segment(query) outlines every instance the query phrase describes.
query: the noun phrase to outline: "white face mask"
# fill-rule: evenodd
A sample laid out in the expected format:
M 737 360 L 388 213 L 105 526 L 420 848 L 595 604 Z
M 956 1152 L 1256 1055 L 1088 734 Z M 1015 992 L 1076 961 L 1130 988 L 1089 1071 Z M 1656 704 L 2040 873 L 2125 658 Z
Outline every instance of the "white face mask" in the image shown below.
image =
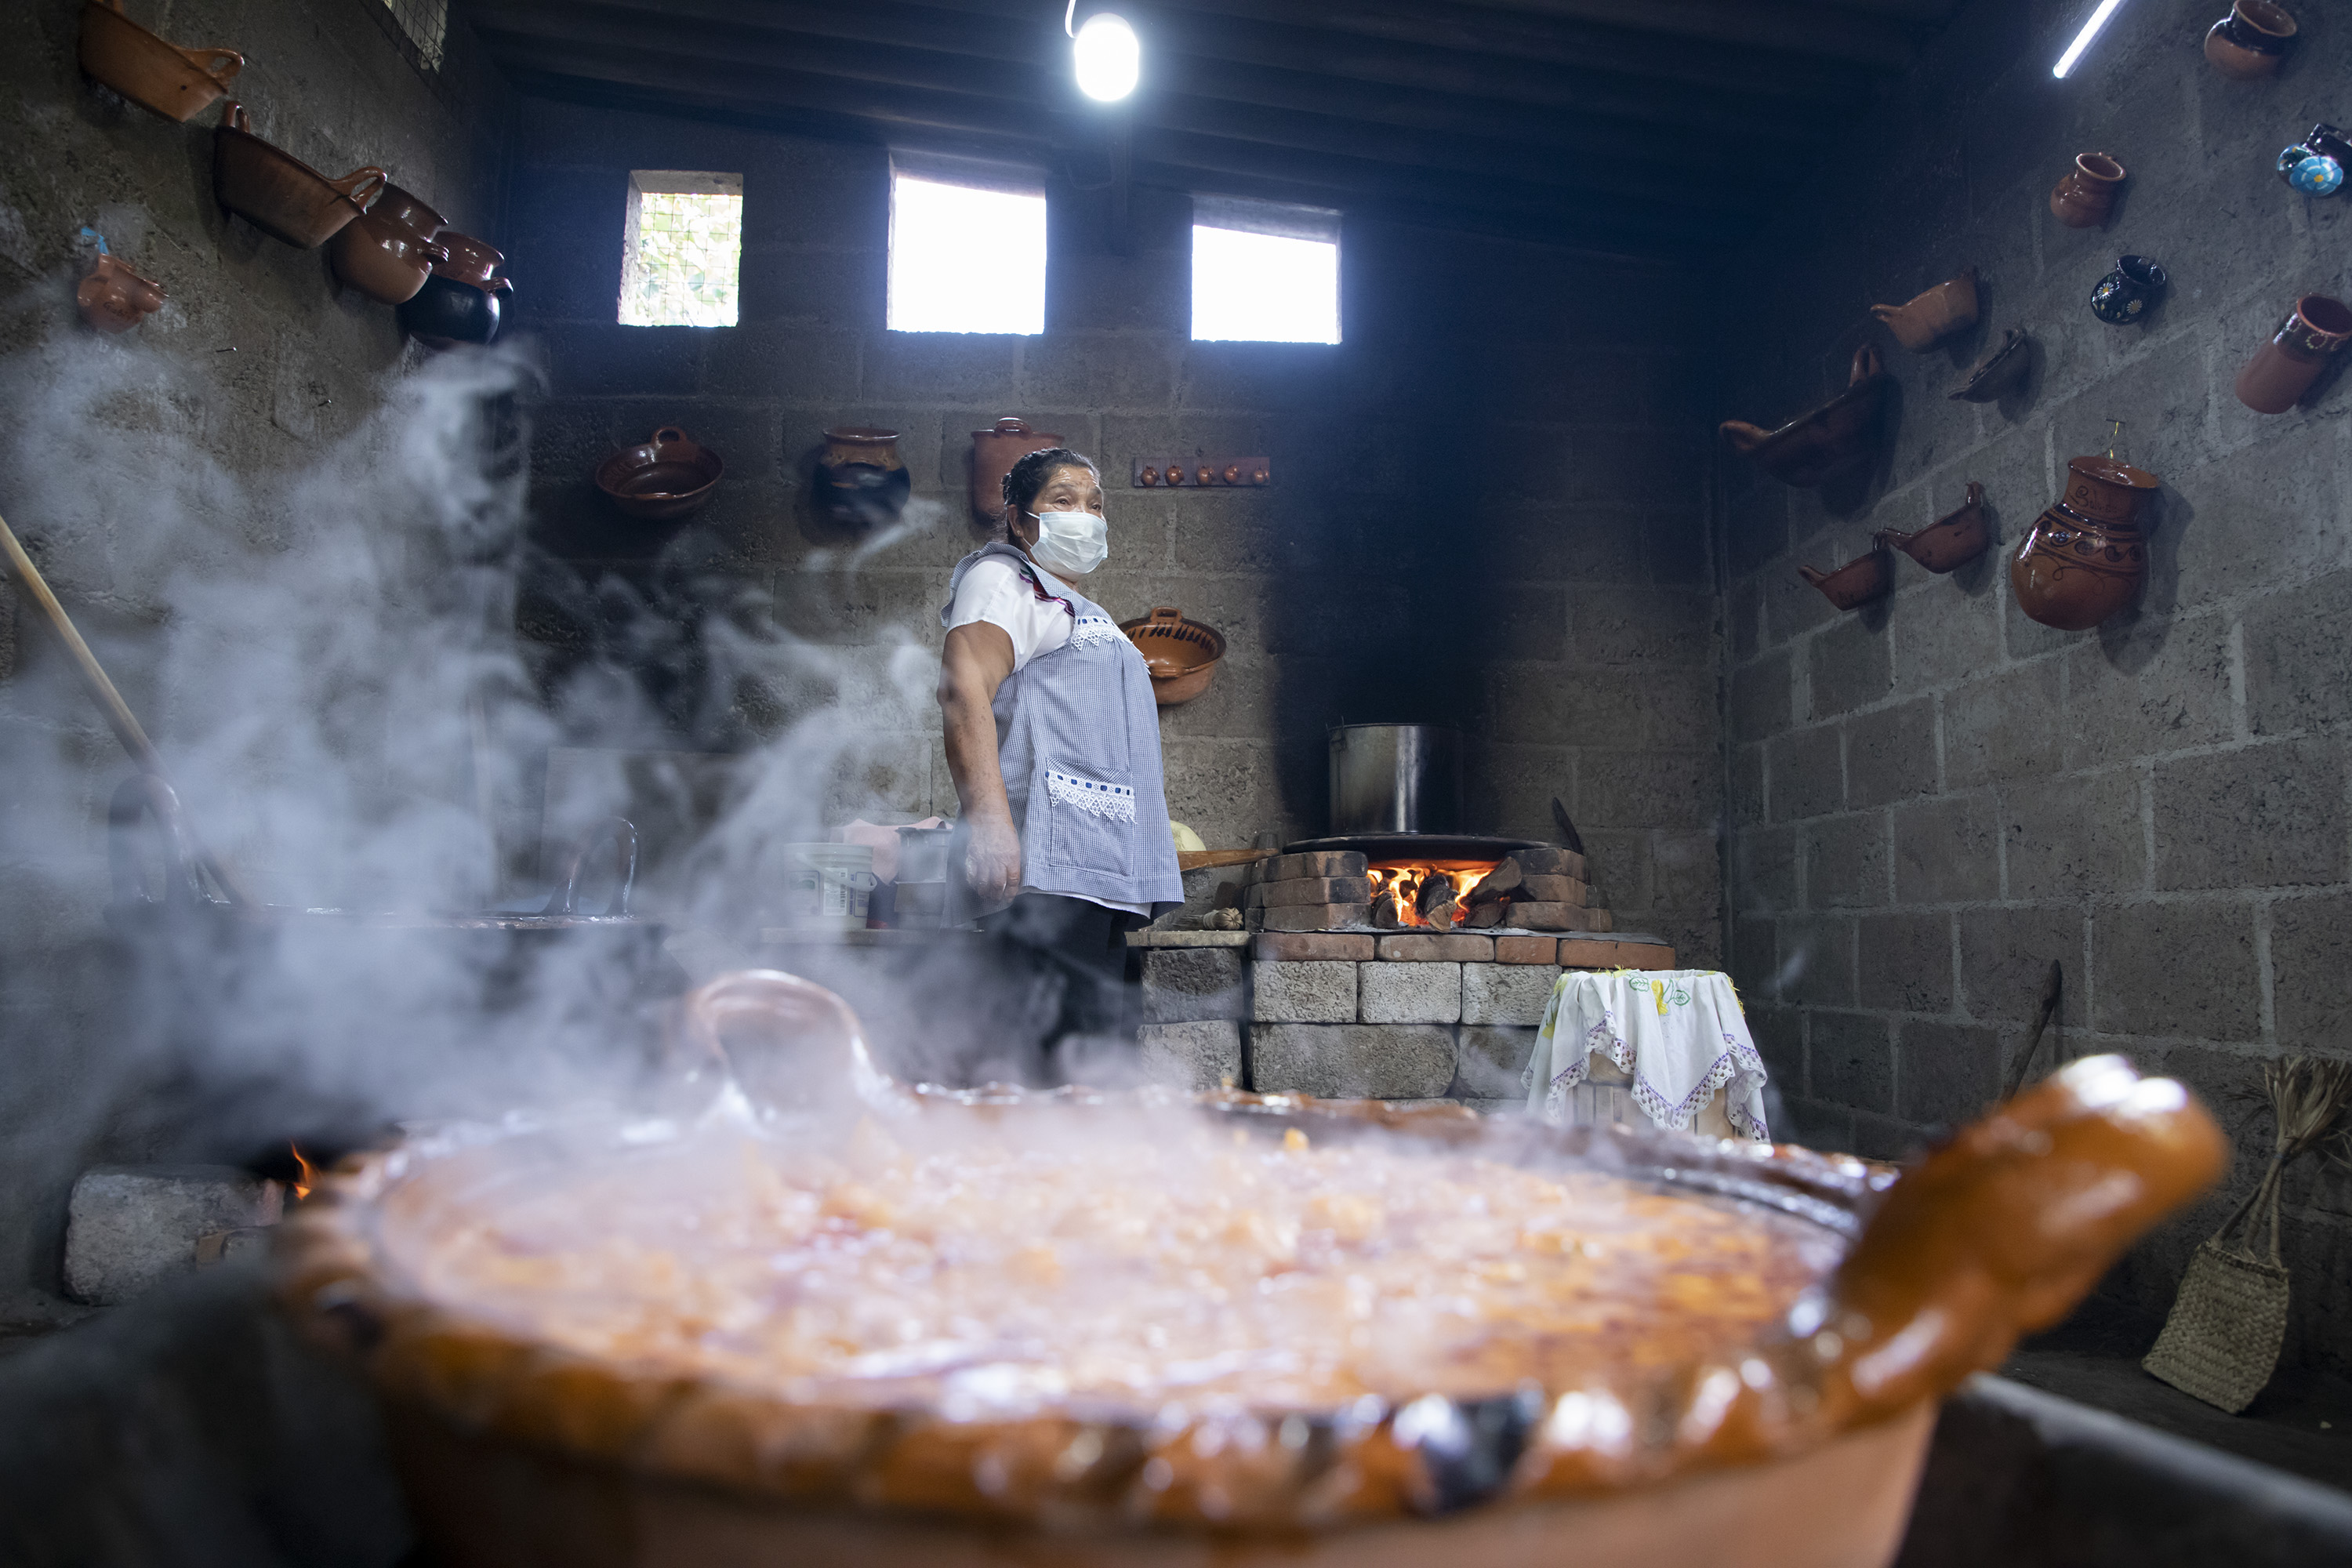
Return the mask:
M 1028 513 L 1040 524 L 1040 536 L 1029 552 L 1038 562 L 1055 570 L 1081 576 L 1097 569 L 1108 556 L 1107 520 L 1087 511 L 1057 511 L 1044 513 Z

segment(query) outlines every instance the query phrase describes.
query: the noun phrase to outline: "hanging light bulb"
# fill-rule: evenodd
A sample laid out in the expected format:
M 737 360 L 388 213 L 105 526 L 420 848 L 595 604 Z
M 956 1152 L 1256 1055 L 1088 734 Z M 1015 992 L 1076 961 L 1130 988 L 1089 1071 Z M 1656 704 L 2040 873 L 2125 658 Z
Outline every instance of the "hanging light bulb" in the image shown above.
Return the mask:
M 1076 80 L 1081 90 L 1095 100 L 1108 102 L 1125 99 L 1134 90 L 1139 76 L 1139 43 L 1131 26 L 1123 17 L 1112 13 L 1097 13 L 1075 30 L 1074 55 Z

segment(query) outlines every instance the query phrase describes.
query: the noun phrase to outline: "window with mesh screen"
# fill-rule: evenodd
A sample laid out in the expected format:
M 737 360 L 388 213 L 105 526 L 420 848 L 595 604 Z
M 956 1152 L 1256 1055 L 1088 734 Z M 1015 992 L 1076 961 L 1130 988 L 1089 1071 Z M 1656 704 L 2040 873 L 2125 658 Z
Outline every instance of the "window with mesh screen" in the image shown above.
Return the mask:
M 679 171 L 636 171 L 633 172 L 625 233 L 625 256 L 618 319 L 623 325 L 723 327 L 737 323 L 742 218 L 742 180 L 740 174 Z
M 415 62 L 422 70 L 437 70 L 442 65 L 447 22 L 447 0 L 383 0 L 414 53 Z
M 1339 342 L 1339 213 L 1330 210 L 1234 198 L 1194 197 L 1192 335 L 1193 339 L 1333 343 Z
M 1034 180 L 1015 172 L 944 163 L 894 166 L 887 290 L 887 327 L 898 331 L 1040 334 L 1044 330 L 1047 253 L 1046 201 Z

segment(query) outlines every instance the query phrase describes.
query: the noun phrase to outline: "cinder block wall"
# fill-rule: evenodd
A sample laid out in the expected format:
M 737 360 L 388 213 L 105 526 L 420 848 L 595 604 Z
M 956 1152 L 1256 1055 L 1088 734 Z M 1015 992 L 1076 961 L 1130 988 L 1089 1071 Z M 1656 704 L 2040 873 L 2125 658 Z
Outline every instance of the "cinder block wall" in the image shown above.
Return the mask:
M 966 500 L 971 431 L 1016 415 L 1100 459 L 1109 481 L 1113 556 L 1086 588 L 1121 618 L 1170 604 L 1223 632 L 1229 651 L 1207 695 L 1162 715 L 1171 812 L 1217 847 L 1325 830 L 1327 725 L 1344 720 L 1451 721 L 1472 733 L 1473 826 L 1549 838 L 1554 795 L 1576 816 L 1621 928 L 1658 931 L 1699 963 L 1718 952 L 1717 600 L 1704 527 L 1704 438 L 1676 281 L 1531 244 L 1346 221 L 1341 346 L 1198 342 L 1190 340 L 1190 205 L 1181 194 L 1139 188 L 1126 254 L 1109 245 L 1100 201 L 1045 170 L 1052 229 L 1045 332 L 1032 338 L 885 331 L 888 159 L 883 149 L 532 102 L 515 172 L 518 329 L 542 343 L 551 378 L 534 455 L 540 539 L 556 563 L 529 622 L 551 650 L 551 678 L 602 649 L 660 695 L 667 745 L 751 751 L 788 734 L 834 748 L 825 798 L 803 802 L 809 823 L 954 809 L 930 693 L 950 568 L 981 540 Z M 682 167 L 742 174 L 747 195 L 740 325 L 715 331 L 615 324 L 628 171 Z M 676 540 L 649 538 L 614 519 L 588 479 L 598 459 L 672 423 L 721 448 L 729 474 L 709 510 Z M 821 430 L 837 423 L 898 428 L 917 498 L 905 529 L 879 542 L 838 536 L 806 504 Z M 1271 490 L 1171 494 L 1129 488 L 1137 455 L 1200 449 L 1273 458 Z M 674 623 L 737 616 L 761 647 L 727 665 L 709 637 L 633 647 L 596 606 L 656 602 Z
M 362 422 L 424 353 L 404 343 L 390 310 L 336 287 L 320 253 L 296 251 L 226 216 L 213 200 L 213 111 L 180 126 L 128 103 L 83 77 L 77 65 L 80 5 L 18 6 L 0 75 L 0 514 L 5 514 L 166 756 L 189 754 L 163 658 L 170 580 L 182 566 L 364 529 L 353 517 L 272 515 L 247 502 L 247 483 L 300 471 Z M 135 1108 L 182 1065 L 146 1055 L 152 1033 L 121 1017 L 127 972 L 100 917 L 107 892 L 105 802 L 130 767 L 51 638 L 12 587 L 0 593 L 0 1039 L 10 1065 L 0 1097 L 0 1318 L 35 1312 L 56 1284 L 67 1194 L 76 1172 L 91 1162 L 169 1157 Z M 376 163 L 469 231 L 496 234 L 504 93 L 460 30 L 438 83 L 429 83 L 398 51 L 374 1 L 183 0 L 129 11 L 177 43 L 237 47 L 247 60 L 234 87 L 259 133 L 332 175 Z M 77 319 L 73 290 L 86 263 L 76 235 L 86 223 L 167 294 L 165 307 L 122 338 L 102 338 Z M 205 780 L 233 795 L 235 777 Z
M 2352 288 L 2352 207 L 2294 195 L 2271 172 L 2279 147 L 2333 113 L 2352 74 L 2352 25 L 2306 7 L 2301 43 L 2273 82 L 2231 82 L 2205 64 L 2198 42 L 2221 8 L 2203 0 L 2145 0 L 2122 11 L 2069 81 L 2050 70 L 2085 7 L 1979 3 L 1805 195 L 1723 266 L 1717 415 L 1777 424 L 1842 387 L 1856 344 L 1875 342 L 1899 382 L 1893 442 L 1870 473 L 1820 491 L 1791 491 L 1719 453 L 1730 667 L 1726 725 L 1732 962 L 1758 1037 L 1805 1140 L 1887 1155 L 1986 1103 L 2023 1044 L 2047 963 L 2063 963 L 2063 1055 L 2114 1050 L 2192 1083 L 2233 1129 L 2245 1125 L 2263 1062 L 2284 1052 L 2347 1053 L 2352 919 L 2345 745 L 2352 688 L 2342 626 L 2352 600 L 2352 393 L 2340 383 L 2306 409 L 2263 418 L 2236 402 L 2231 380 L 2299 294 Z M 2058 633 L 2023 617 L 2008 585 L 2006 557 L 2059 489 L 2067 458 L 2105 450 L 2120 419 L 2119 454 L 2164 480 L 2145 603 L 2093 632 Z M 2352 1182 L 2308 1163 L 2289 1182 L 2285 1244 L 2295 1283 L 2288 1357 L 2352 1365 Z M 1879 527 L 1914 528 L 1958 505 L 1969 479 L 1985 484 L 2001 543 L 1947 578 L 1899 557 L 1892 599 L 1841 614 L 1795 573 L 1853 559 Z M 2269 1150 L 2265 1113 L 2227 1186 L 2138 1250 L 2105 1287 L 2116 1302 L 2153 1314 L 2167 1307 L 2189 1252 L 2256 1179 Z M 1899 303 L 1970 263 L 1981 271 L 1985 315 L 1977 330 L 1921 356 L 1904 353 L 1866 314 L 1872 302 Z M 2105 231 L 2058 225 L 2045 197 L 2078 151 L 2119 156 L 2131 181 Z M 2172 290 L 2143 326 L 2111 328 L 2088 313 L 2086 296 L 2120 251 L 2153 255 L 2171 271 Z M 1996 405 L 1949 401 L 1974 359 L 2011 325 L 2034 338 L 2031 381 Z

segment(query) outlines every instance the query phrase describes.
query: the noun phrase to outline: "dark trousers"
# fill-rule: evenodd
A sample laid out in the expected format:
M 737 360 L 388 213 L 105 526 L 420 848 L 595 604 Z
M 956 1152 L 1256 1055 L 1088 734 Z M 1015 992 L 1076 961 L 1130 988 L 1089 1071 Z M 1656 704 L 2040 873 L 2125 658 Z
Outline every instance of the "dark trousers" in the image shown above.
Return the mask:
M 1131 1057 L 1136 1025 L 1132 989 L 1127 984 L 1127 932 L 1141 923 L 1139 916 L 1068 896 L 1023 892 L 1005 909 L 980 920 L 980 928 L 992 937 L 998 975 L 1016 993 L 1010 1026 L 1018 1037 L 1000 1043 L 1025 1080 L 1034 1084 L 1103 1081 L 1127 1077 L 1133 1068 L 1125 1059 L 1096 1061 L 1097 1053 L 1118 1059 Z

